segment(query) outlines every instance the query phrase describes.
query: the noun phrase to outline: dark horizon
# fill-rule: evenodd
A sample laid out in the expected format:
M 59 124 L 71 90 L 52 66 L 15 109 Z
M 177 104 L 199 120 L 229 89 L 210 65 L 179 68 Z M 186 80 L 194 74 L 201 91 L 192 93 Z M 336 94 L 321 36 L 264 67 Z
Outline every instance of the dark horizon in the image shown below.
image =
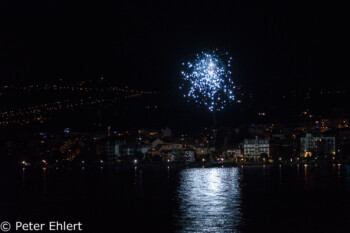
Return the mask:
M 307 111 L 315 120 L 325 117 L 350 117 L 350 110 L 347 103 L 349 86 L 348 77 L 349 33 L 347 29 L 348 15 L 344 7 L 338 5 L 286 2 L 280 3 L 254 1 L 250 3 L 241 1 L 213 3 L 206 1 L 188 3 L 184 1 L 174 3 L 158 1 L 148 3 L 141 1 L 132 3 L 124 2 L 90 4 L 51 2 L 1 3 L 1 16 L 4 26 L 0 31 L 0 84 L 22 86 L 37 84 L 75 84 L 80 81 L 91 87 L 118 87 L 155 92 L 151 97 L 141 97 L 133 102 L 117 103 L 111 102 L 113 95 L 96 92 L 83 93 L 46 91 L 29 92 L 1 90 L 1 112 L 66 99 L 77 102 L 82 98 L 103 98 L 106 104 L 88 106 L 59 114 L 48 112 L 48 117 L 55 116 L 54 122 L 70 126 L 84 122 L 87 128 L 92 124 L 118 125 L 122 127 L 177 127 L 212 126 L 212 113 L 203 107 L 187 101 L 180 90 L 182 64 L 195 56 L 200 51 L 218 48 L 232 55 L 232 79 L 238 88 L 234 94 L 241 103 L 234 102 L 221 112 L 217 113 L 218 123 L 224 126 L 239 126 L 243 124 L 298 122 L 300 113 Z M 324 91 L 332 91 L 329 95 L 319 94 Z
M 257 90 L 266 88 L 275 89 L 303 88 L 311 86 L 320 88 L 331 87 L 349 87 L 346 79 L 349 75 L 348 63 L 349 45 L 349 33 L 347 29 L 348 16 L 345 6 L 307 3 L 299 4 L 294 2 L 272 3 L 255 1 L 249 4 L 241 1 L 217 3 L 204 2 L 198 3 L 189 3 L 185 2 L 169 3 L 158 1 L 147 3 L 141 1 L 133 3 L 122 2 L 91 4 L 53 2 L 17 3 L 2 3 L 1 11 L 3 26 L 1 30 L 1 59 L 0 68 L 1 81 L 43 82 L 60 78 L 73 81 L 80 81 L 94 79 L 103 76 L 118 83 L 138 88 L 143 87 L 155 91 L 176 89 L 181 79 L 180 75 L 181 63 L 201 50 L 218 48 L 228 51 L 233 57 L 233 79 L 235 83 L 249 89 Z

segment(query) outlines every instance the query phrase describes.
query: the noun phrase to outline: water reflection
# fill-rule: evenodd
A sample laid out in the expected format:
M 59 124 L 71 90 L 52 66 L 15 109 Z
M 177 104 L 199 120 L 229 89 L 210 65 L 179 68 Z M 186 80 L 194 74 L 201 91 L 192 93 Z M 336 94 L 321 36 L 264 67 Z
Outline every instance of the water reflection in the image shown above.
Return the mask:
M 279 184 L 282 184 L 282 165 L 279 165 Z
M 339 179 L 341 176 L 341 166 L 340 168 L 341 164 L 337 164 L 337 171 L 338 169 L 337 175 Z
M 43 187 L 43 191 L 42 192 L 43 196 L 43 200 L 46 201 L 47 201 L 47 182 L 48 184 L 47 179 L 47 168 L 45 167 L 43 167 L 42 170 Z
M 306 164 L 304 164 L 304 177 L 305 185 L 309 184 L 308 183 L 308 165 Z
M 178 190 L 179 206 L 179 214 L 176 225 L 179 226 L 181 232 L 231 232 L 239 229 L 242 220 L 241 211 L 242 206 L 240 184 L 241 176 L 241 172 L 239 168 L 209 168 L 205 169 L 191 169 L 183 170 L 180 175 L 180 186 Z
M 103 170 L 86 168 L 83 172 L 79 169 L 27 168 L 19 170 L 11 178 L 12 183 L 23 187 L 5 184 L 0 211 L 0 216 L 8 216 L 8 219 L 15 219 L 20 212 L 24 219 L 68 219 L 83 219 L 90 224 L 84 232 L 124 232 L 126 228 L 131 232 L 270 232 L 335 232 L 346 232 L 350 227 L 348 223 L 348 212 L 339 210 L 350 209 L 350 166 L 345 164 L 337 165 L 307 165 L 302 164 L 295 166 L 248 166 L 233 168 L 215 168 L 179 169 L 175 168 L 147 169 L 140 166 L 135 169 L 110 168 L 106 166 Z M 129 224 L 131 217 L 139 224 Z M 103 230 L 98 230 L 101 226 L 105 226 Z M 103 213 L 114 213 L 109 216 Z

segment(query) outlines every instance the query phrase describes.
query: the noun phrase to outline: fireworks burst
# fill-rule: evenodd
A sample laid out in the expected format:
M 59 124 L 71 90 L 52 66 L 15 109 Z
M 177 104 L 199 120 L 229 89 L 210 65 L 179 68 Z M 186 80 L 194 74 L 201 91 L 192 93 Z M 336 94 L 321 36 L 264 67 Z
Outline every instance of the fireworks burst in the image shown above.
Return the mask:
M 193 62 L 183 63 L 185 69 L 181 72 L 184 81 L 180 88 L 186 92 L 185 97 L 193 99 L 198 103 L 205 105 L 211 111 L 221 111 L 227 104 L 235 99 L 233 92 L 235 88 L 233 81 L 231 79 L 231 73 L 230 69 L 232 57 L 229 57 L 228 53 L 219 54 L 217 50 L 210 52 L 203 52 L 197 55 Z

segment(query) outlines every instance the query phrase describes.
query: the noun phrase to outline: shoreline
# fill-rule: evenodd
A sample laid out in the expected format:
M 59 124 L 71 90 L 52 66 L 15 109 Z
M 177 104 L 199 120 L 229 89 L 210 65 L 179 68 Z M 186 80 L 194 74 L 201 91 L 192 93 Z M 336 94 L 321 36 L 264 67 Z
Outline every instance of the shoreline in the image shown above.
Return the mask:
M 349 165 L 349 163 L 343 163 L 335 161 L 333 162 L 325 161 L 321 161 L 316 163 L 315 162 L 285 163 L 277 163 L 245 162 L 241 163 L 231 162 L 209 163 L 141 163 L 133 164 L 135 163 L 105 164 L 101 165 L 97 164 L 75 165 L 68 166 L 58 165 L 51 165 L 43 166 L 37 165 L 23 166 L 17 165 L 12 168 L 33 169 L 54 169 L 58 170 L 65 169 L 73 170 L 78 169 L 99 169 L 122 168 L 152 169 L 167 168 L 208 168 L 239 167 L 243 167 L 266 166 L 270 167 L 277 166 L 330 166 Z

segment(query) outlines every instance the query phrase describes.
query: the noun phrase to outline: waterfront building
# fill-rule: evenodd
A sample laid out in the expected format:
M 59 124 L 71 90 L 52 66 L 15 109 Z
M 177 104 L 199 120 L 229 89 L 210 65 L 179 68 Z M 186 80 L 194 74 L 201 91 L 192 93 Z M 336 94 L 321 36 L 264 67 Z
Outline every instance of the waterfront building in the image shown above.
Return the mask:
M 211 147 L 202 145 L 199 146 L 194 148 L 196 152 L 197 155 L 202 156 L 214 153 L 215 151 L 215 147 Z
M 166 149 L 161 151 L 161 156 L 164 162 L 165 161 L 170 162 L 174 162 L 179 161 L 179 160 L 181 157 L 180 150 L 178 149 L 172 149 L 170 150 Z
M 141 143 L 128 143 L 130 144 L 126 144 L 121 147 L 123 157 L 124 156 L 135 156 L 139 154 L 140 155 L 142 154 L 144 158 L 146 154 L 152 147 L 152 144 L 148 143 L 147 144 Z
M 186 162 L 191 162 L 189 163 L 195 162 L 195 150 L 190 148 L 187 148 L 183 150 L 184 152 L 184 158 Z
M 182 149 L 182 144 L 176 143 L 167 142 L 163 142 L 162 140 L 157 139 L 152 143 L 152 147 L 150 149 L 152 157 L 158 156 L 162 158 L 163 160 L 167 161 L 167 160 L 171 161 L 175 161 L 176 160 L 179 158 L 178 153 L 179 155 L 179 150 Z
M 231 148 L 233 149 L 228 149 L 226 154 L 227 154 L 228 159 L 236 162 L 240 161 L 243 157 L 243 156 L 242 152 L 240 148 Z
M 304 137 L 300 137 L 300 143 L 301 149 L 300 154 L 302 157 L 321 156 L 323 157 L 334 156 L 336 152 L 335 143 L 335 138 L 334 136 L 314 135 L 310 134 L 312 133 L 307 133 Z
M 121 140 L 118 140 L 112 137 L 108 138 L 106 138 L 101 140 L 100 143 L 99 154 L 103 156 L 108 161 L 113 161 L 117 159 L 117 158 L 121 156 L 121 152 L 120 148 L 124 145 L 125 145 L 125 141 Z
M 244 139 L 243 146 L 243 152 L 244 156 L 260 156 L 261 154 L 265 154 L 270 155 L 270 139 L 268 138 L 263 139 L 261 138 L 255 138 L 253 139 Z

